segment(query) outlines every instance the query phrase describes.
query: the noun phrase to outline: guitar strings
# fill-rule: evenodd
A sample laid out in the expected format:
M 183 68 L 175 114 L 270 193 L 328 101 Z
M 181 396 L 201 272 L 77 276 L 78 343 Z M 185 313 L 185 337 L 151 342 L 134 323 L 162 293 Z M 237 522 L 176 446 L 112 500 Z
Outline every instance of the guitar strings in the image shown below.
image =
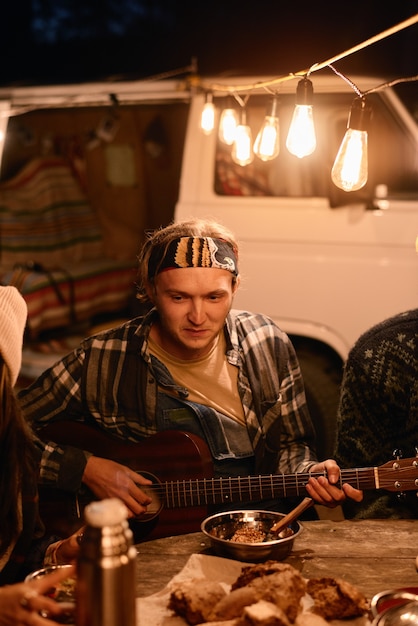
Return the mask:
M 326 476 L 326 471 L 322 473 L 308 473 L 289 475 L 266 475 L 243 477 L 190 479 L 178 480 L 154 484 L 152 488 L 167 508 L 177 508 L 187 506 L 196 506 L 226 502 L 260 500 L 281 497 L 304 495 L 307 480 L 311 477 Z M 417 473 L 417 468 L 408 466 L 399 468 L 367 468 L 348 470 L 343 470 L 343 476 L 339 482 L 341 487 L 343 482 L 347 482 L 360 489 L 372 488 L 377 489 L 381 488 L 400 492 L 418 488 L 417 476 L 412 476 L 412 486 L 402 483 L 402 474 L 410 478 L 411 469 Z

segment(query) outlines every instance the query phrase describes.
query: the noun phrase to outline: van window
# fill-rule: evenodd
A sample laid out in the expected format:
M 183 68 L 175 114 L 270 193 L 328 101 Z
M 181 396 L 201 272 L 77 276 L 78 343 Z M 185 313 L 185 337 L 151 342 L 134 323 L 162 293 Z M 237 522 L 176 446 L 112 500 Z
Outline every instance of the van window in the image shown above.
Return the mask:
M 345 192 L 337 188 L 331 181 L 331 169 L 347 127 L 347 122 L 354 97 L 354 94 L 314 94 L 314 119 L 318 146 L 312 155 L 300 159 L 288 152 L 285 143 L 295 103 L 295 94 L 280 95 L 279 114 L 281 140 L 280 154 L 274 159 L 265 163 L 255 156 L 252 163 L 242 166 L 235 164 L 231 157 L 231 148 L 218 140 L 217 144 L 214 189 L 218 195 L 305 197 L 327 197 L 332 207 L 359 201 L 369 201 L 373 196 L 376 185 L 383 184 L 387 186 L 388 195 L 411 194 L 418 196 L 418 153 L 417 146 L 407 129 L 402 126 L 398 116 L 392 113 L 382 96 L 383 92 L 370 95 L 367 100 L 373 110 L 369 131 L 369 172 L 367 185 L 357 192 Z M 246 105 L 247 123 L 251 128 L 254 141 L 268 109 L 270 96 L 250 96 Z M 220 98 L 217 106 L 221 107 L 225 104 Z

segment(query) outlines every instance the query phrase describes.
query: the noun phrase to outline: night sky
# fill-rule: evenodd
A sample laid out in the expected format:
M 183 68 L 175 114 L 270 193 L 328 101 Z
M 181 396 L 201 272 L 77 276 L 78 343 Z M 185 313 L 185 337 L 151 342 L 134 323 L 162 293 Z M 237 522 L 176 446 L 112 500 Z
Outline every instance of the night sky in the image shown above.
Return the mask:
M 0 84 L 25 84 L 148 77 L 186 67 L 196 58 L 200 75 L 220 74 L 224 76 L 255 73 L 279 75 L 308 68 L 314 63 L 323 61 L 354 46 L 418 13 L 417 0 L 391 1 L 388 8 L 379 0 L 353 0 L 349 3 L 305 0 L 284 2 L 280 0 L 214 0 L 207 2 L 183 0 L 17 0 L 2 8 L 0 47 L 1 59 Z M 339 62 L 338 67 L 341 71 L 386 75 L 410 75 L 418 73 L 418 25 L 417 24 Z

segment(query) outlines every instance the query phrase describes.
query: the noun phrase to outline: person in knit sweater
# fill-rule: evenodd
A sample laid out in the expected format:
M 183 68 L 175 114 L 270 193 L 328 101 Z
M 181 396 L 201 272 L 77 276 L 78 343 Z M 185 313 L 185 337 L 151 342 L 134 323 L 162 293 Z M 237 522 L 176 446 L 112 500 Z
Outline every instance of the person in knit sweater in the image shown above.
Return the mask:
M 418 309 L 413 309 L 393 316 L 372 327 L 359 338 L 349 354 L 346 364 L 342 383 L 337 421 L 337 432 L 334 458 L 342 468 L 368 467 L 379 466 L 399 456 L 407 458 L 416 456 L 418 444 Z M 418 518 L 418 499 L 416 491 L 407 491 L 403 494 L 380 490 L 365 492 L 362 503 L 344 502 L 343 509 L 346 518 Z

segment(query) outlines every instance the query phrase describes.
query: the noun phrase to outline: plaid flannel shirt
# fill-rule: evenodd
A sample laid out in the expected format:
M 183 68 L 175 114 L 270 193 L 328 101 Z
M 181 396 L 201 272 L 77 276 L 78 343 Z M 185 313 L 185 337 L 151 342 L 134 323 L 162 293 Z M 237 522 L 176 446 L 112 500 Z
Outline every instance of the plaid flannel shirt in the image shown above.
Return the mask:
M 98 426 L 111 435 L 133 442 L 137 442 L 157 432 L 155 415 L 159 382 L 152 367 L 147 345 L 149 330 L 157 311 L 152 310 L 147 316 L 133 319 L 122 325 L 83 340 L 80 346 L 42 374 L 29 388 L 20 392 L 19 397 L 25 415 L 36 431 L 52 421 L 75 421 Z M 314 430 L 307 407 L 302 377 L 294 349 L 288 337 L 266 316 L 243 311 L 231 310 L 224 326 L 227 345 L 226 359 L 238 368 L 238 392 L 242 402 L 248 430 L 255 453 L 257 473 L 277 472 L 291 473 L 308 471 L 316 461 Z M 41 482 L 74 492 L 81 486 L 83 471 L 90 453 L 68 446 L 62 446 L 49 442 L 42 445 Z M 170 392 L 184 397 L 185 391 L 173 383 Z

